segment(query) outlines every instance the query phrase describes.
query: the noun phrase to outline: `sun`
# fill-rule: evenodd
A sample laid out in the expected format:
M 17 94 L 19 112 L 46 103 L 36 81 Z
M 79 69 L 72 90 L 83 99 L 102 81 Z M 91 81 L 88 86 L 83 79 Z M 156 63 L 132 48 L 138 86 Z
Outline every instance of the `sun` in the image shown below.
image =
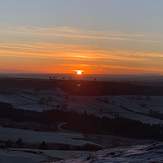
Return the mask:
M 75 70 L 75 74 L 80 76 L 85 72 L 83 70 Z

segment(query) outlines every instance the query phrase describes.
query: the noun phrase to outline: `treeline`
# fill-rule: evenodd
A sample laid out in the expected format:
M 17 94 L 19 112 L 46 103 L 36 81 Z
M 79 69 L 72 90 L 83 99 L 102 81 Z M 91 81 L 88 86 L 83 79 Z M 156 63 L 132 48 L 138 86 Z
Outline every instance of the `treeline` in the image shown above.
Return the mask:
M 60 87 L 63 90 L 69 94 L 73 95 L 88 96 L 95 96 L 114 95 L 135 95 L 154 96 L 163 95 L 163 86 L 154 83 L 150 85 L 144 83 L 144 82 L 124 81 L 99 81 L 93 80 L 95 81 L 79 80 L 53 80 L 54 84 L 55 82 L 56 87 Z
M 112 119 L 111 119 L 107 117 L 100 118 L 93 115 L 87 115 L 87 113 L 81 114 L 83 115 L 73 112 L 65 112 L 53 111 L 49 111 L 45 113 L 49 119 L 52 123 L 54 119 L 59 120 L 61 119 L 62 121 L 67 122 L 67 124 L 66 129 L 70 130 L 74 130 L 80 132 L 86 133 L 103 134 L 110 134 L 118 136 L 122 136 L 126 137 L 144 139 L 150 139 L 163 140 L 163 125 L 157 124 L 152 124 L 154 125 L 149 124 L 145 124 L 139 121 L 129 119 L 125 118 L 119 117 Z
M 144 82 L 124 81 L 100 81 L 92 80 L 94 81 L 81 80 L 59 79 L 29 79 L 31 78 L 26 79 L 20 78 L 3 78 L 5 79 L 0 79 L 0 88 L 1 92 L 6 92 L 6 90 L 11 88 L 28 89 L 35 89 L 35 91 L 43 90 L 44 89 L 48 89 L 52 90 L 54 88 L 61 88 L 61 89 L 69 94 L 75 95 L 88 96 L 92 96 L 117 95 L 135 95 L 154 96 L 163 95 L 163 86 L 160 84 L 152 83 L 154 84 L 145 84 Z
M 112 119 L 105 117 L 101 118 L 94 115 L 90 115 L 86 113 L 80 114 L 72 111 L 70 112 L 54 110 L 41 112 L 40 113 L 32 111 L 28 111 L 16 109 L 13 108 L 12 105 L 5 103 L 0 103 L 0 119 L 5 119 L 3 118 L 9 119 L 13 121 L 20 122 L 32 122 L 39 123 L 41 127 L 46 125 L 46 130 L 53 130 L 53 131 L 57 130 L 57 126 L 58 122 L 66 122 L 65 129 L 75 131 L 81 132 L 89 134 L 108 134 L 127 137 L 134 138 L 146 139 L 150 139 L 163 140 L 163 126 L 160 124 L 145 124 L 139 121 L 129 119 L 125 118 L 119 117 Z M 51 126 L 56 126 L 52 129 Z

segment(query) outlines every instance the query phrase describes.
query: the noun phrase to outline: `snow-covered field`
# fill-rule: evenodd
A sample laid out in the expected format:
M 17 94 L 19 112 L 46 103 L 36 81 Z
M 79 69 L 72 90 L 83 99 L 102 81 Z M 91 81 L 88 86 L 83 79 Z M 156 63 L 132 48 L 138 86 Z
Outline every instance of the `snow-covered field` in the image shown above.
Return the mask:
M 163 144 L 151 144 L 149 145 L 139 145 L 130 147 L 116 148 L 100 151 L 96 153 L 90 154 L 90 155 L 86 157 L 84 156 L 77 159 L 71 159 L 63 161 L 59 161 L 56 163 L 143 163 L 162 163 L 163 161 Z
M 53 150 L 43 150 L 25 149 L 20 149 L 22 148 L 16 149 L 11 149 L 13 148 L 5 150 L 0 150 L 0 163 L 53 163 L 57 161 L 58 160 L 64 160 L 74 158 L 78 158 L 82 156 L 83 157 L 87 157 L 92 154 L 92 152 L 76 151 L 71 151 Z
M 27 153 L 20 151 L 16 151 L 4 150 L 0 150 L 0 163 L 40 163 L 40 162 L 45 160 L 47 159 L 44 155 L 36 154 L 29 153 L 25 152 Z
M 57 109 L 57 105 L 63 103 L 64 98 L 64 94 L 61 90 L 57 89 L 56 89 L 52 91 L 48 90 L 40 91 L 31 90 L 21 89 L 14 89 L 10 90 L 6 90 L 5 94 L 0 92 L 0 102 L 4 102 L 11 103 L 15 108 L 20 109 L 28 110 L 32 110 L 40 112 L 46 110 Z
M 5 93 L 0 92 L 0 102 L 6 102 L 12 104 L 16 109 L 31 110 L 41 112 L 45 110 L 55 110 L 74 111 L 80 113 L 94 114 L 101 117 L 105 116 L 111 118 L 118 116 L 125 117 L 131 119 L 138 120 L 144 123 L 157 124 L 163 124 L 163 120 L 150 115 L 151 111 L 154 111 L 161 115 L 163 114 L 163 96 L 92 96 L 70 96 L 58 89 L 48 90 L 13 89 L 8 91 L 7 89 Z M 59 159 L 63 159 L 57 163 L 131 163 L 137 163 L 142 162 L 146 163 L 159 162 L 163 162 L 163 144 L 160 143 L 152 144 L 146 141 L 147 145 L 137 145 L 126 147 L 118 147 L 96 152 L 76 151 L 41 150 L 33 149 L 0 149 L 0 163 L 16 163 L 20 162 L 29 163 L 51 163 L 55 162 Z M 91 136 L 80 134 L 81 133 L 47 132 L 35 131 L 11 128 L 6 128 L 0 127 L 0 140 L 3 141 L 12 140 L 14 142 L 20 138 L 26 143 L 39 144 L 44 141 L 47 143 L 55 143 L 78 146 L 89 144 L 97 145 L 98 144 L 103 145 L 107 144 L 107 148 L 112 147 L 111 143 L 119 141 L 123 144 L 129 145 L 134 140 L 130 140 L 112 137 L 107 135 L 102 137 L 97 135 Z M 60 131 L 62 130 L 63 121 L 59 125 Z
M 51 109 L 60 110 L 73 111 L 81 113 L 87 112 L 89 114 L 93 114 L 99 116 L 104 116 L 112 118 L 118 115 L 119 116 L 128 118 L 141 121 L 144 123 L 149 123 L 154 124 L 163 123 L 163 121 L 155 117 L 150 116 L 151 110 L 159 113 L 163 114 L 163 96 L 106 96 L 73 96 L 67 95 L 59 89 L 49 90 L 26 90 L 15 89 L 9 90 L 4 93 L 0 93 L 0 102 L 7 102 L 12 104 L 15 108 L 27 110 L 34 110 L 40 112 L 44 110 L 53 110 Z
M 111 149 L 102 150 L 95 153 L 95 152 L 72 151 L 63 151 L 51 150 L 51 151 L 27 149 L 16 149 L 0 150 L 0 162 L 3 163 L 17 163 L 21 162 L 26 163 L 75 163 L 143 163 L 162 163 L 163 161 L 163 144 L 159 143 L 154 143 L 152 144 L 140 145 L 125 147 L 109 148 Z M 56 161 L 59 160 L 61 161 Z
M 163 123 L 163 121 L 152 117 L 147 115 L 150 113 L 150 110 L 158 111 L 159 113 L 163 113 L 163 97 L 161 96 L 152 96 L 148 97 L 144 96 L 107 96 L 91 97 L 71 96 L 69 99 L 67 108 L 70 110 L 73 110 L 78 112 L 82 112 L 86 111 L 87 113 L 91 113 L 96 115 L 99 116 L 114 117 L 118 115 L 122 117 L 128 118 L 131 119 L 138 120 L 144 123 L 148 123 L 152 124 Z
M 89 141 L 83 140 L 81 140 L 85 138 L 84 137 L 82 134 L 76 133 L 70 133 L 52 132 L 41 132 L 28 130 L 18 129 L 10 128 L 6 128 L 0 127 L 0 139 L 1 141 L 5 141 L 10 140 L 15 141 L 20 138 L 26 143 L 40 143 L 44 141 L 48 143 L 57 143 L 70 145 L 74 145 L 81 146 L 87 144 L 94 144 L 95 146 L 95 143 Z

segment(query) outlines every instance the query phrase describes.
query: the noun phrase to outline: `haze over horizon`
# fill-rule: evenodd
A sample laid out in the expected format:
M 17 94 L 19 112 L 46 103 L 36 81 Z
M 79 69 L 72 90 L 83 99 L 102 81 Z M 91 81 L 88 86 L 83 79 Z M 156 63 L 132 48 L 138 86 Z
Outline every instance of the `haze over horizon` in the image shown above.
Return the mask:
M 154 0 L 125 0 L 121 1 L 117 0 L 68 0 L 34 0 L 6 0 L 0 2 L 0 73 L 71 73 L 75 70 L 82 70 L 87 74 L 159 74 L 163 75 L 163 23 L 162 18 L 163 12 L 162 8 L 163 4 L 162 0 L 152 1 Z

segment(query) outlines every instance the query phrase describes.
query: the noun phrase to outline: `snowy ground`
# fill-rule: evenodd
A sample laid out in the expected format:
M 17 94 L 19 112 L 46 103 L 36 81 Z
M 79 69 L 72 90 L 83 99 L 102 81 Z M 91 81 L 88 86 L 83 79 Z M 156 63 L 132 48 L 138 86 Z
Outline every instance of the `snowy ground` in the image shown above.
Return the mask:
M 43 150 L 23 149 L 14 149 L 0 150 L 0 163 L 17 163 L 21 162 L 26 163 L 75 163 L 143 163 L 162 163 L 163 161 L 163 144 L 159 143 L 152 143 L 154 144 L 139 145 L 126 147 L 122 147 L 112 148 L 96 152 L 71 151 L 67 151 L 47 150 L 48 151 Z
M 119 115 L 119 116 L 128 118 L 141 121 L 145 123 L 157 124 L 158 123 L 163 123 L 163 120 L 158 119 L 151 116 L 149 114 L 151 110 L 155 111 L 159 113 L 163 114 L 163 96 L 93 96 L 95 97 L 90 96 L 86 97 L 80 96 L 71 96 L 67 95 L 59 89 L 49 90 L 28 90 L 12 89 L 14 90 L 9 90 L 4 93 L 0 93 L 0 102 L 7 102 L 12 104 L 16 108 L 28 110 L 34 110 L 40 112 L 44 110 L 53 110 L 51 109 L 73 111 L 81 113 L 87 112 L 89 114 L 93 114 L 99 116 L 106 116 L 111 118 Z
M 78 158 L 82 156 L 83 157 L 87 157 L 92 154 L 91 152 L 75 151 L 69 151 L 51 150 L 40 150 L 28 149 L 24 149 L 18 148 L 20 149 L 14 149 L 0 150 L 0 163 L 50 163 L 55 162 L 58 160 L 62 160 L 74 158 Z
M 42 132 L 27 130 L 20 129 L 8 128 L 4 128 L 0 127 L 0 140 L 3 141 L 11 140 L 14 141 L 18 140 L 20 138 L 26 143 L 40 143 L 44 141 L 48 143 L 55 143 L 71 145 L 81 146 L 87 144 L 94 144 L 95 146 L 95 143 L 89 141 L 83 140 L 81 140 L 85 138 L 84 137 L 82 134 L 76 133 L 70 133 L 52 132 Z
M 43 163 L 41 162 L 48 163 L 100 163 L 162 163 L 163 161 L 163 144 L 159 143 L 152 143 L 154 144 L 139 145 L 127 147 L 122 147 L 112 148 L 96 152 L 71 151 L 67 151 L 47 150 L 48 151 L 43 150 L 23 149 L 14 149 L 0 150 L 0 162 L 3 163 L 16 163 L 20 162 L 29 163 Z M 61 160 L 59 161 L 56 160 Z
M 158 113 L 163 114 L 163 96 L 96 96 L 92 97 L 72 96 L 67 95 L 59 89 L 51 90 L 26 90 L 15 89 L 11 90 L 7 90 L 5 93 L 0 92 L 0 102 L 6 102 L 12 104 L 16 109 L 32 110 L 40 112 L 54 109 L 58 110 L 73 111 L 80 113 L 88 112 L 86 114 L 93 114 L 97 116 L 106 116 L 112 118 L 118 115 L 124 117 L 140 121 L 146 123 L 155 124 L 159 123 L 162 124 L 163 120 L 153 117 L 149 114 L 151 110 L 157 111 Z M 129 162 L 134 163 L 145 162 L 143 163 L 163 162 L 163 144 L 156 143 L 158 144 L 138 145 L 136 146 L 111 148 L 107 150 L 100 151 L 96 153 L 92 152 L 76 151 L 68 151 L 46 150 L 48 151 L 29 149 L 0 149 L 0 163 L 16 163 L 20 162 L 29 163 L 53 163 L 59 159 L 63 160 L 57 163 L 125 163 Z M 91 136 L 74 133 L 54 132 L 42 132 L 18 129 L 0 127 L 0 140 L 5 141 L 9 140 L 15 141 L 19 138 L 21 138 L 27 143 L 40 143 L 44 141 L 48 143 L 57 143 L 81 146 L 87 144 L 92 144 L 97 145 L 100 141 L 101 146 L 107 144 L 108 147 L 112 147 L 111 143 L 115 142 L 114 146 L 118 141 L 125 145 L 121 142 L 126 142 L 126 144 L 134 144 L 130 142 L 137 140 L 130 140 L 106 136 Z M 60 123 L 59 127 L 61 132 L 63 123 Z
M 64 161 L 59 161 L 56 163 L 143 163 L 162 163 L 163 161 L 163 144 L 151 144 L 149 145 L 139 145 L 131 147 L 119 148 L 115 148 L 107 150 L 97 152 L 97 153 L 90 154 L 90 155 L 86 157 L 84 156 L 77 159 L 71 159 Z
M 19 151 L 2 150 L 0 150 L 0 151 L 0 163 L 40 163 L 42 161 L 48 159 L 45 156 L 38 154 L 27 153 Z
M 63 103 L 64 98 L 64 94 L 61 90 L 57 89 L 56 89 L 52 91 L 48 90 L 40 91 L 31 90 L 21 89 L 13 89 L 11 90 L 6 90 L 6 92 L 5 93 L 0 92 L 0 101 L 3 102 L 11 103 L 15 108 L 20 109 L 28 110 L 32 110 L 40 112 L 46 110 L 57 109 L 57 105 Z
M 82 110 L 82 112 L 86 111 L 88 113 L 92 113 L 96 115 L 101 116 L 113 117 L 118 115 L 122 117 L 138 120 L 144 123 L 150 123 L 152 124 L 163 123 L 163 121 L 153 117 L 149 116 L 148 115 L 151 109 L 158 112 L 163 113 L 163 97 L 161 96 L 152 96 L 148 97 L 144 96 L 110 96 L 90 97 L 72 96 L 69 98 L 68 105 L 67 109 L 81 112 Z

